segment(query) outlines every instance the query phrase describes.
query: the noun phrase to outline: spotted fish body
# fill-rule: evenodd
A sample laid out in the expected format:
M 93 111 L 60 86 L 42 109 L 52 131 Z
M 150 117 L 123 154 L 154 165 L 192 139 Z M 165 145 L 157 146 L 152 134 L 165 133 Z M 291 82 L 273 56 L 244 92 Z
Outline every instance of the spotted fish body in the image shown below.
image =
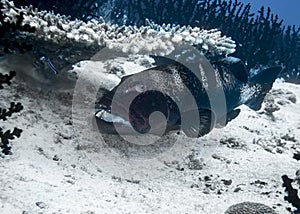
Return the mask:
M 233 58 L 223 58 L 222 60 L 212 61 L 213 70 L 208 71 L 200 68 L 199 73 L 194 73 L 186 67 L 179 63 L 173 62 L 157 66 L 132 75 L 123 77 L 120 84 L 110 91 L 106 91 L 101 99 L 100 98 L 96 107 L 96 120 L 100 131 L 112 134 L 123 134 L 146 133 L 150 130 L 161 130 L 163 125 L 157 122 L 154 127 L 150 127 L 149 117 L 154 112 L 159 111 L 166 117 L 166 124 L 165 134 L 171 131 L 182 129 L 187 136 L 192 137 L 200 137 L 208 133 L 215 127 L 223 127 L 230 121 L 238 116 L 240 112 L 238 106 L 245 104 L 254 110 L 259 110 L 265 96 L 272 87 L 274 81 L 281 70 L 281 67 L 273 67 L 263 70 L 256 75 L 250 78 L 243 63 L 239 59 Z M 218 111 L 218 106 L 225 105 L 225 111 Z M 128 126 L 133 126 L 134 132 Z M 217 96 L 223 94 L 223 101 L 221 96 Z M 212 71 L 215 75 L 210 75 Z M 118 100 L 114 104 L 113 100 Z

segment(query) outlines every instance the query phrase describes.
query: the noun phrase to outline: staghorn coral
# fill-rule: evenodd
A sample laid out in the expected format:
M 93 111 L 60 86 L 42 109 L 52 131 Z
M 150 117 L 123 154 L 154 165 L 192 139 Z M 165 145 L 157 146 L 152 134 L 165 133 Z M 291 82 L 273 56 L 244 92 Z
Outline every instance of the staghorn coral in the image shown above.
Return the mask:
M 70 36 L 69 41 L 90 42 L 132 53 L 146 53 L 150 51 L 156 54 L 164 54 L 172 51 L 174 45 L 186 43 L 196 45 L 203 53 L 218 55 L 231 53 L 246 62 L 248 70 L 265 66 L 282 65 L 283 69 L 281 76 L 291 82 L 300 83 L 300 28 L 293 26 L 283 26 L 283 21 L 277 15 L 272 13 L 270 8 L 261 8 L 256 16 L 252 13 L 250 4 L 243 4 L 237 0 L 193 0 L 189 1 L 181 0 L 158 0 L 154 2 L 150 0 L 144 0 L 140 1 L 134 0 L 123 1 L 119 0 L 101 0 L 87 1 L 77 0 L 71 3 L 54 0 L 50 1 L 45 4 L 34 0 L 16 0 L 17 5 L 27 4 L 32 4 L 41 9 L 52 10 L 56 13 L 70 15 L 72 19 L 79 18 L 86 22 L 73 21 L 69 18 L 58 19 L 65 25 L 76 29 L 65 31 L 62 35 L 58 30 L 56 33 L 50 32 L 59 27 L 55 21 L 54 26 L 49 22 L 38 34 L 44 32 L 50 34 L 48 39 L 57 41 L 65 35 Z M 185 35 L 190 33 L 191 29 L 196 29 L 200 27 L 206 29 L 218 29 L 225 35 L 230 36 L 238 45 L 234 48 L 232 43 L 223 38 L 221 33 L 215 30 L 198 33 L 205 37 L 201 44 L 203 37 L 191 37 L 184 41 Z M 214 41 L 219 41 L 219 46 L 206 44 L 210 37 Z M 24 43 L 16 47 L 22 51 L 29 49 Z M 101 24 L 105 30 L 93 29 Z M 199 38 L 200 44 L 193 42 L 195 38 Z M 57 15 L 47 15 L 55 20 Z M 142 26 L 148 18 L 151 22 L 146 21 L 146 26 Z M 89 20 L 92 24 L 92 31 L 89 26 Z M 215 35 L 207 38 L 205 34 Z M 172 26 L 164 24 L 172 22 Z M 64 38 L 59 42 L 66 42 Z M 10 44 L 3 41 L 4 45 Z M 100 14 L 103 18 L 97 18 Z M 152 25 L 152 21 L 158 25 Z
M 10 154 L 11 152 L 10 140 L 12 140 L 16 137 L 20 137 L 22 130 L 15 127 L 13 131 L 8 130 L 4 131 L 0 126 L 0 144 L 1 152 L 6 155 Z M 13 112 L 14 113 L 20 112 L 23 108 L 24 107 L 20 104 L 22 103 L 17 103 L 11 102 L 10 107 L 7 109 L 0 108 L 0 120 L 6 121 L 8 117 L 12 116 Z M 8 76 L 7 74 L 4 75 L 0 73 L 0 89 L 3 89 L 3 85 L 5 84 L 10 85 L 11 83 L 12 78 L 16 75 L 16 72 L 12 71 L 11 71 Z
M 148 18 L 158 24 L 163 25 L 163 23 L 171 23 L 183 25 L 190 25 L 193 27 L 201 26 L 207 29 L 212 29 L 216 28 L 226 35 L 231 36 L 233 40 L 237 43 L 236 51 L 233 55 L 247 62 L 247 69 L 263 66 L 271 66 L 275 64 L 284 66 L 282 76 L 289 81 L 300 83 L 300 28 L 295 26 L 283 26 L 283 21 L 277 15 L 272 13 L 270 8 L 261 7 L 257 15 L 252 13 L 250 4 L 243 4 L 237 0 L 193 0 L 189 1 L 181 0 L 157 0 L 154 4 L 152 0 L 127 0 L 129 1 L 114 0 L 112 8 L 110 12 L 110 17 L 106 20 L 119 24 L 125 23 L 129 25 L 135 25 L 139 26 L 143 24 L 145 19 Z
M 284 197 L 285 200 L 292 204 L 292 206 L 296 208 L 296 210 L 294 212 L 295 214 L 300 213 L 300 200 L 298 194 L 298 190 L 293 188 L 292 184 L 293 180 L 294 179 L 290 179 L 287 175 L 284 175 L 282 176 L 283 184 L 282 186 L 284 187 L 287 194 L 288 195 Z
M 244 202 L 233 205 L 228 208 L 225 212 L 225 214 L 277 214 L 273 209 L 261 203 L 250 202 L 246 201 L 248 202 Z
M 136 53 L 145 54 L 149 53 L 154 54 L 164 55 L 172 52 L 177 45 L 196 45 L 203 53 L 214 55 L 226 55 L 235 52 L 235 42 L 229 38 L 222 36 L 220 31 L 216 30 L 206 30 L 195 27 L 185 26 L 181 27 L 168 25 L 164 26 L 157 25 L 149 22 L 147 26 L 135 27 L 137 26 L 125 26 L 109 25 L 102 21 L 93 21 L 86 22 L 75 20 L 71 20 L 66 16 L 43 11 L 39 11 L 30 7 L 16 8 L 14 3 L 6 0 L 2 0 L 3 7 L 2 11 L 3 15 L 3 23 L 15 24 L 20 22 L 19 26 L 27 26 L 36 30 L 25 34 L 48 40 L 55 41 L 63 44 L 73 42 L 84 43 L 93 45 L 105 46 L 109 48 L 128 53 Z
M 8 74 L 4 74 L 4 75 L 0 73 L 0 89 L 3 89 L 3 84 L 5 84 L 10 85 L 11 83 L 11 81 L 16 74 L 16 72 L 14 71 L 12 71 Z
M 6 121 L 8 117 L 11 117 L 13 113 L 21 111 L 23 109 L 23 105 L 22 107 L 21 103 L 17 103 L 17 104 L 13 102 L 12 103 L 11 101 L 10 106 L 8 109 L 4 109 L 0 108 L 0 119 L 4 121 Z
M 84 0 L 71 1 L 51 0 L 46 1 L 32 0 L 14 0 L 14 4 L 18 7 L 29 5 L 32 5 L 40 10 L 44 10 L 53 11 L 57 14 L 64 14 L 64 15 L 72 17 L 72 19 L 77 19 L 75 18 L 85 21 L 87 21 L 98 17 L 98 14 L 101 9 L 101 8 L 105 7 L 105 2 L 107 1 Z
M 26 44 L 26 42 L 22 41 L 20 41 L 20 37 L 16 35 L 18 31 L 24 31 L 31 32 L 35 29 L 30 28 L 28 25 L 22 25 L 24 26 L 19 25 L 21 24 L 20 22 L 16 22 L 13 24 L 4 22 L 3 6 L 4 6 L 1 1 L 0 4 L 0 56 L 11 52 L 14 52 L 19 51 L 17 52 L 23 53 L 29 50 L 33 47 L 30 45 Z M 21 17 L 18 18 L 21 20 Z
M 0 136 L 1 142 L 0 147 L 2 150 L 1 152 L 6 155 L 12 154 L 11 153 L 11 151 L 10 140 L 16 139 L 14 138 L 17 137 L 19 138 L 21 135 L 22 130 L 15 127 L 13 131 L 8 130 L 4 132 L 2 128 L 0 128 Z

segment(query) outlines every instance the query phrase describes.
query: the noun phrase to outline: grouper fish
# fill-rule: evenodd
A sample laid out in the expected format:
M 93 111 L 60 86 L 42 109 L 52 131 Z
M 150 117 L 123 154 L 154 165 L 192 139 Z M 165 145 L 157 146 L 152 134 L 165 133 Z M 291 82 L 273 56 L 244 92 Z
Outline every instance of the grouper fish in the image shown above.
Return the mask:
M 182 130 L 188 137 L 197 138 L 206 135 L 214 128 L 220 128 L 226 126 L 228 122 L 234 119 L 239 115 L 240 111 L 238 107 L 244 104 L 256 111 L 260 109 L 264 98 L 271 88 L 277 76 L 280 72 L 282 68 L 278 66 L 270 67 L 261 70 L 256 74 L 251 76 L 245 67 L 244 63 L 239 59 L 231 57 L 226 57 L 216 60 L 211 60 L 211 69 L 202 69 L 197 73 L 193 72 L 181 63 L 173 61 L 156 66 L 135 74 L 124 76 L 119 84 L 111 90 L 106 90 L 104 94 L 96 101 L 95 114 L 97 125 L 100 132 L 110 134 L 121 134 L 130 135 L 150 133 L 153 134 L 167 134 L 173 131 L 177 131 Z M 213 72 L 213 81 L 208 81 L 209 77 Z

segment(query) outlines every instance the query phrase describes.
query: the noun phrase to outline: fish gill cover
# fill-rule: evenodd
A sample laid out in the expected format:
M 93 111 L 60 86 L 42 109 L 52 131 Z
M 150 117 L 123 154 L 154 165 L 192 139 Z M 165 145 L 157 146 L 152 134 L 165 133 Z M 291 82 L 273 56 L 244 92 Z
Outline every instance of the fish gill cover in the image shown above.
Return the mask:
M 164 24 L 198 27 L 206 29 L 219 29 L 224 35 L 229 36 L 237 43 L 236 52 L 232 55 L 239 58 L 245 62 L 248 70 L 265 66 L 280 65 L 284 67 L 281 76 L 288 81 L 300 83 L 299 73 L 300 69 L 300 28 L 295 26 L 284 26 L 282 21 L 278 15 L 272 13 L 270 8 L 265 8 L 262 6 L 257 15 L 251 12 L 251 4 L 244 4 L 236 0 L 192 0 L 188 1 L 184 0 L 145 0 L 141 1 L 137 0 L 130 0 L 126 1 L 116 0 L 102 0 L 74 1 L 70 2 L 55 0 L 44 2 L 32 0 L 15 0 L 16 7 L 17 6 L 30 4 L 42 10 L 52 10 L 56 13 L 63 14 L 69 16 L 73 19 L 77 18 L 84 21 L 95 20 L 101 20 L 107 23 L 130 26 L 140 26 L 145 25 L 145 20 L 148 19 L 152 22 L 162 26 L 162 28 L 167 27 Z M 159 26 L 153 29 L 159 29 Z

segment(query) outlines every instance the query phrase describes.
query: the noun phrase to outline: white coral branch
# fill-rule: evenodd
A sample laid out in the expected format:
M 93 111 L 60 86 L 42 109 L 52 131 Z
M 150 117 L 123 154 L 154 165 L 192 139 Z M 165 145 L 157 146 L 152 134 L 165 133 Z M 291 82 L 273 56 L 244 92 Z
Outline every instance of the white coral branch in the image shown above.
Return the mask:
M 208 53 L 213 55 L 230 54 L 235 52 L 235 42 L 226 36 L 221 36 L 221 32 L 217 30 L 205 30 L 197 27 L 193 28 L 189 26 L 177 26 L 165 25 L 161 26 L 149 22 L 147 26 L 135 27 L 137 26 L 124 26 L 110 25 L 102 21 L 93 21 L 85 22 L 77 20 L 71 20 L 66 16 L 44 11 L 39 11 L 30 7 L 16 8 L 13 2 L 6 0 L 1 0 L 4 6 L 3 13 L 5 17 L 3 22 L 12 23 L 16 23 L 20 16 L 22 19 L 21 26 L 28 25 L 36 29 L 34 35 L 45 40 L 51 40 L 58 43 L 65 42 L 80 42 L 90 44 L 96 44 L 127 53 L 142 54 L 150 54 L 163 55 L 171 53 L 178 45 L 195 45 L 204 53 Z

